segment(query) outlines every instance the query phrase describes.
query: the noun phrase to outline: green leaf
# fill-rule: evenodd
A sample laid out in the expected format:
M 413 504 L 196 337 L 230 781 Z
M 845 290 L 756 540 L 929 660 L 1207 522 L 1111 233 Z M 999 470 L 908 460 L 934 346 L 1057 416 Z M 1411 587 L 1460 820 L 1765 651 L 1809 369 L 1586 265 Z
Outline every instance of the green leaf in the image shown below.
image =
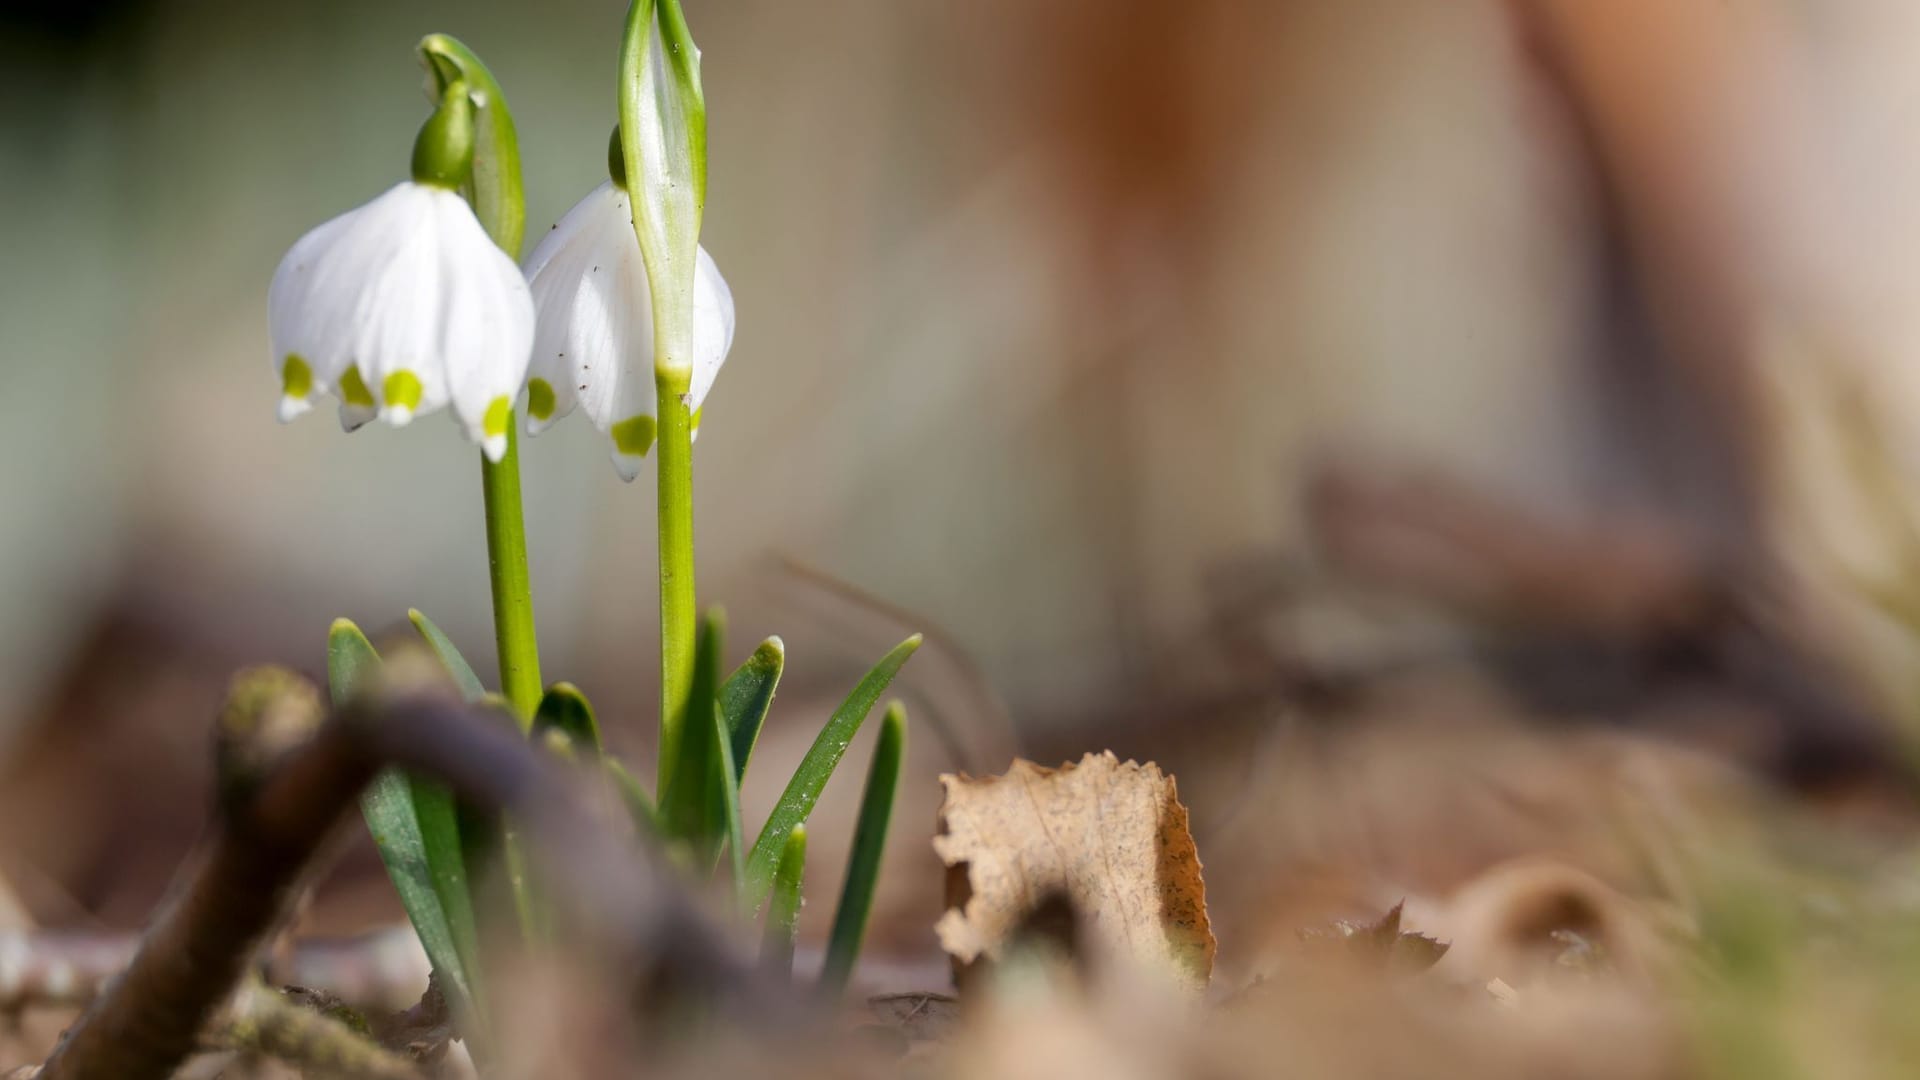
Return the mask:
M 665 829 L 653 802 L 644 788 L 623 762 L 607 755 L 603 760 L 609 777 L 639 832 L 647 837 L 660 837 L 665 835 Z
M 408 783 L 431 883 L 443 912 L 452 942 L 467 978 L 469 992 L 479 1009 L 479 945 L 476 915 L 467 872 L 458 805 L 451 790 L 444 784 L 418 776 L 408 776 Z
M 726 789 L 732 778 L 729 743 L 719 715 L 717 699 L 717 676 L 720 657 L 724 650 L 725 618 L 720 608 L 710 608 L 696 644 L 694 674 L 678 761 L 659 800 L 661 816 L 670 838 L 687 843 L 698 865 L 712 865 L 729 833 Z
M 725 829 L 725 840 L 731 863 L 730 869 L 736 897 L 745 903 L 745 851 L 737 769 L 731 751 L 729 733 L 723 713 L 716 707 L 713 714 L 714 742 L 716 750 L 714 788 L 719 798 L 718 812 Z
M 494 242 L 517 261 L 524 236 L 524 201 L 519 150 L 514 122 L 501 87 L 485 64 L 459 40 L 444 34 L 431 34 L 421 40 L 417 51 L 435 82 L 435 101 L 453 81 L 464 81 L 474 94 L 476 107 L 476 142 L 469 188 L 476 215 Z
M 745 772 L 768 713 L 784 666 L 784 647 L 780 637 L 774 636 L 763 641 L 753 654 L 726 679 L 719 691 L 719 705 L 728 729 L 735 784 L 743 783 Z
M 843 887 L 831 929 L 821 980 L 822 988 L 836 997 L 848 983 L 860 950 L 873 901 L 905 751 L 907 719 L 904 707 L 897 701 L 890 704 L 885 715 L 863 793 Z
M 747 860 L 747 896 L 750 906 L 756 906 L 770 888 L 782 846 L 793 827 L 806 822 L 820 794 L 871 709 L 904 664 L 922 642 L 922 636 L 916 633 L 889 652 L 860 682 L 830 718 L 795 771 L 766 822 Z
M 470 702 L 480 702 L 488 696 L 488 691 L 473 669 L 447 635 L 418 609 L 409 609 L 408 616 L 410 622 L 452 678 L 463 698 Z
M 461 847 L 469 883 L 468 891 L 476 914 L 523 910 L 525 905 L 520 893 L 526 886 L 523 875 L 515 872 L 519 864 L 503 816 L 496 810 L 456 800 Z M 475 702 L 479 714 L 505 731 L 520 734 L 519 722 L 510 703 L 500 694 L 487 692 Z M 508 872 L 503 874 L 493 872 L 504 865 Z
M 763 971 L 790 978 L 806 856 L 807 832 L 805 825 L 796 825 L 790 830 L 782 847 L 773 880 L 773 891 L 766 918 L 760 961 Z
M 368 685 L 381 663 L 380 657 L 367 637 L 351 620 L 341 618 L 335 620 L 329 630 L 327 654 L 330 696 L 335 709 L 342 707 Z
M 571 683 L 561 682 L 549 688 L 543 696 L 534 716 L 532 730 L 536 738 L 543 737 L 547 731 L 556 731 L 565 735 L 574 748 L 598 756 L 603 748 L 593 708 L 580 690 Z
M 433 967 L 442 973 L 464 1002 L 475 1001 L 465 955 L 460 946 L 463 934 L 454 930 L 437 884 L 447 876 L 435 873 L 429 862 L 429 848 L 416 807 L 415 787 L 399 770 L 387 769 L 378 774 L 361 797 L 361 807 L 376 847 Z M 336 708 L 364 690 L 375 674 L 381 660 L 366 636 L 350 620 L 340 619 L 333 623 L 328 636 L 329 688 Z M 437 854 L 444 843 L 437 808 L 429 807 L 437 828 L 434 847 Z M 471 935 L 471 908 L 465 935 Z M 456 833 L 453 851 L 459 853 Z

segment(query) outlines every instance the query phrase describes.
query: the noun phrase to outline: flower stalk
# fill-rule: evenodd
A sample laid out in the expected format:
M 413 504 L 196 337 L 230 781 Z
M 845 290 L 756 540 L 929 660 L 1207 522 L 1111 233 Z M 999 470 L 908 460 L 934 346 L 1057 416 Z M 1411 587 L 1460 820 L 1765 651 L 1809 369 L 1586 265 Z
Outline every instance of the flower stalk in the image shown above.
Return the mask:
M 634 230 L 649 277 L 654 328 L 654 367 L 658 408 L 657 456 L 661 637 L 661 700 L 658 783 L 663 791 L 679 758 L 693 684 L 697 626 L 692 525 L 692 421 L 689 401 L 694 365 L 694 279 L 706 181 L 706 114 L 699 74 L 699 57 L 677 0 L 633 0 L 623 41 L 618 101 L 623 172 L 632 201 Z
M 665 790 L 672 764 L 679 760 L 679 745 L 690 709 L 694 678 L 697 617 L 693 550 L 691 441 L 691 416 L 679 392 L 671 392 L 664 378 L 660 385 L 658 445 L 658 503 L 661 640 L 661 714 L 659 790 Z
M 497 462 L 482 458 L 482 484 L 490 581 L 501 689 L 523 729 L 529 728 L 543 692 L 528 566 L 516 425 L 509 414 L 504 422 L 506 449 Z M 525 212 L 517 134 L 500 86 L 484 63 L 462 43 L 446 34 L 432 34 L 420 41 L 419 52 L 439 91 L 464 81 L 476 100 L 473 164 L 464 189 L 483 227 L 501 249 L 517 260 L 524 237 Z

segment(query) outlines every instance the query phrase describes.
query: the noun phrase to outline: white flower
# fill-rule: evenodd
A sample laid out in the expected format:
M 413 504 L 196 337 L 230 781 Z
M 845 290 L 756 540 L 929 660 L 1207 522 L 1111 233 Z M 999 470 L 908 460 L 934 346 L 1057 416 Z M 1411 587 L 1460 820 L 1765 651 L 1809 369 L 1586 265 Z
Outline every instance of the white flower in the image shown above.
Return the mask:
M 623 479 L 633 480 L 654 440 L 657 412 L 653 347 L 653 320 L 648 278 L 633 227 L 627 192 L 608 181 L 590 192 L 545 236 L 527 260 L 526 269 L 538 315 L 528 385 L 528 431 L 536 435 L 579 405 L 599 430 L 613 437 L 613 462 Z M 733 342 L 735 319 L 732 295 L 707 251 L 699 249 L 694 276 L 694 353 L 688 408 L 699 410 Z
M 492 242 L 461 195 L 442 185 L 402 182 L 365 205 L 326 222 L 303 236 L 280 262 L 268 294 L 274 365 L 282 380 L 281 419 L 287 421 L 309 410 L 315 394 L 336 393 L 343 425 L 349 432 L 377 416 L 396 426 L 449 404 L 468 434 L 496 462 L 505 451 L 513 401 L 523 383 L 534 333 L 534 310 L 527 284 L 514 262 Z

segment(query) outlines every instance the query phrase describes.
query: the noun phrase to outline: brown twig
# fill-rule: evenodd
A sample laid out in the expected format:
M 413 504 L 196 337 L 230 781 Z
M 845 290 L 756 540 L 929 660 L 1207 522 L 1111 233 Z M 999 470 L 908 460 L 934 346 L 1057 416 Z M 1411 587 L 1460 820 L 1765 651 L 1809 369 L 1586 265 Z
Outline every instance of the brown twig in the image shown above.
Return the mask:
M 631 992 L 666 991 L 676 1000 L 702 999 L 721 1014 L 750 1015 L 760 1024 L 787 1011 L 657 863 L 601 827 L 559 771 L 520 739 L 440 693 L 416 693 L 388 702 L 355 701 L 340 709 L 309 738 L 290 745 L 271 762 L 249 761 L 259 779 L 239 787 L 223 782 L 222 814 L 215 836 L 184 885 L 156 918 L 127 971 L 108 987 L 57 1048 L 41 1074 L 44 1080 L 109 1077 L 119 1080 L 162 1080 L 194 1051 L 203 1028 L 230 995 L 349 804 L 380 768 L 392 765 L 442 780 L 469 802 L 507 812 L 519 825 L 540 868 L 563 886 L 552 891 L 564 930 L 623 979 Z
M 111 931 L 30 930 L 0 932 L 0 1014 L 30 1008 L 85 1006 L 129 964 L 141 944 L 138 933 Z M 320 987 L 356 1006 L 388 1005 L 416 996 L 427 974 L 426 963 L 411 929 L 402 925 L 348 938 L 305 939 L 293 942 L 283 956 L 277 954 L 255 965 L 266 982 L 273 984 Z

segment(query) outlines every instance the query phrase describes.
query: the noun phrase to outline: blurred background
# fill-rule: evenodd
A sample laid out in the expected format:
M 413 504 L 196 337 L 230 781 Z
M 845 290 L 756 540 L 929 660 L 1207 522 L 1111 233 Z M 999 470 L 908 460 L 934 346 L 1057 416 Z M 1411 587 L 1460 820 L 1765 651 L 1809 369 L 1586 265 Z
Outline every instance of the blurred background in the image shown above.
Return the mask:
M 865 664 L 914 628 L 931 638 L 901 685 L 920 722 L 896 833 L 898 893 L 879 933 L 906 957 L 929 953 L 940 879 L 926 846 L 941 771 L 999 772 L 1017 751 L 1048 762 L 1104 746 L 1171 764 L 1208 842 L 1323 772 L 1297 740 L 1388 725 L 1410 745 L 1467 755 L 1438 772 L 1461 785 L 1552 784 L 1550 766 L 1460 750 L 1480 731 L 1632 732 L 1878 820 L 1906 813 L 1920 569 L 1910 498 L 1920 457 L 1920 212 L 1920 8 L 1903 0 L 1274 2 L 687 0 L 711 110 L 706 244 L 734 288 L 740 330 L 697 446 L 698 549 L 703 599 L 728 605 L 738 648 L 778 631 L 790 660 L 768 737 L 786 761 Z M 131 926 L 146 912 L 203 819 L 206 724 L 234 667 L 275 660 L 318 674 L 331 618 L 391 629 L 419 606 L 487 672 L 493 659 L 475 452 L 442 420 L 345 436 L 325 413 L 278 426 L 264 294 L 277 259 L 303 231 L 397 181 L 426 108 L 412 45 L 429 31 L 454 33 L 490 63 L 518 117 L 532 236 L 603 178 L 621 3 L 42 0 L 0 6 L 0 366 L 0 746 L 0 867 L 34 920 Z M 656 695 L 652 480 L 622 485 L 591 425 L 577 419 L 522 447 L 543 671 L 583 687 L 616 744 L 644 755 Z M 366 852 L 350 858 L 336 924 L 393 913 Z M 1475 819 L 1421 802 L 1398 817 L 1457 835 Z M 1540 845 L 1532 832 L 1461 857 L 1462 868 Z M 1214 888 L 1253 894 L 1270 879 L 1248 862 Z

